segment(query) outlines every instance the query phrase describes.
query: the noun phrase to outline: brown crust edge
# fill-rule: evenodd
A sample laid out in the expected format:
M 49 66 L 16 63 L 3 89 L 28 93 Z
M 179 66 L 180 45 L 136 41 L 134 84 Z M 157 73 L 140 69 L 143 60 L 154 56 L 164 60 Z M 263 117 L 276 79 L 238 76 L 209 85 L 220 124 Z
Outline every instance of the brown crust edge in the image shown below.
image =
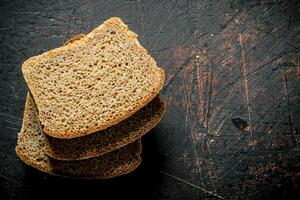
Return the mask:
M 85 34 L 80 34 L 76 35 L 71 38 L 64 43 L 63 46 L 65 46 L 69 44 L 74 43 L 74 42 L 79 40 L 83 38 L 84 36 L 85 38 Z

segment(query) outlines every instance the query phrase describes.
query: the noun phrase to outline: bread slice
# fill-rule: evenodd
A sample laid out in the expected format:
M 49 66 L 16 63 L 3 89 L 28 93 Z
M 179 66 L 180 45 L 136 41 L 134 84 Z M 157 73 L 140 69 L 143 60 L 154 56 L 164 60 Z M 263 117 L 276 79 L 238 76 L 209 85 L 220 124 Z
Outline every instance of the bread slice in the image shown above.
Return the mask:
M 16 148 L 17 155 L 27 164 L 39 170 L 47 173 L 56 175 L 77 177 L 86 178 L 93 178 L 104 179 L 122 175 L 130 172 L 137 168 L 141 161 L 141 140 L 137 140 L 137 141 L 121 148 L 99 157 L 90 158 L 85 160 L 75 161 L 64 161 L 56 160 L 47 156 L 44 152 L 45 143 L 46 137 L 42 130 L 42 128 L 35 112 L 30 112 L 28 104 L 30 100 L 28 96 L 27 99 L 24 114 L 22 129 L 18 136 L 18 142 Z
M 165 111 L 165 104 L 157 95 L 157 97 L 137 112 L 127 119 L 118 124 L 101 131 L 82 137 L 70 139 L 66 139 L 54 138 L 49 135 L 45 141 L 44 151 L 47 155 L 58 160 L 79 160 L 102 155 L 124 146 L 133 142 L 145 134 L 159 122 Z M 31 112 L 35 112 L 37 116 L 37 109 L 30 95 L 27 109 Z M 65 45 L 73 42 L 85 36 L 82 34 L 73 37 L 65 43 Z
M 90 33 L 67 45 L 30 58 L 22 64 L 22 70 L 25 80 L 35 100 L 39 113 L 39 118 L 44 128 L 45 133 L 53 137 L 62 138 L 73 138 L 83 136 L 106 128 L 116 124 L 127 118 L 143 107 L 155 97 L 159 93 L 164 81 L 164 73 L 162 69 L 157 67 L 155 61 L 139 43 L 136 34 L 128 30 L 127 26 L 118 18 L 111 18 Z
M 143 108 L 127 119 L 123 121 L 118 124 L 101 131 L 82 137 L 70 139 L 66 139 L 54 138 L 50 136 L 47 136 L 47 140 L 45 140 L 45 153 L 49 156 L 61 160 L 79 160 L 102 155 L 124 146 L 135 141 L 151 130 L 160 120 L 164 114 L 165 110 L 165 103 L 158 98 L 160 97 L 157 97 L 149 103 Z M 28 107 L 29 112 L 33 112 L 37 113 L 35 106 L 31 103 L 28 103 L 29 109 Z

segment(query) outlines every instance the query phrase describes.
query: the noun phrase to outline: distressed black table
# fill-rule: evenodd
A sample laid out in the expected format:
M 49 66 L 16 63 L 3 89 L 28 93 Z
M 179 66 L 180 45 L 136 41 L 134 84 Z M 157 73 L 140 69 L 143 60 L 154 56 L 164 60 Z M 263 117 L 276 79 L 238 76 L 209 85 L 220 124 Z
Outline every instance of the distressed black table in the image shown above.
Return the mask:
M 17 0 L 1 2 L 0 10 L 0 121 L 1 125 L 0 144 L 0 199 L 32 199 L 42 197 L 55 198 L 59 196 L 71 198 L 78 197 L 112 197 L 139 199 L 288 199 L 300 194 L 300 138 L 299 134 L 300 120 L 300 6 L 299 1 L 281 0 L 243 1 L 239 0 L 157 1 L 79 1 L 64 0 L 56 1 L 28 1 Z M 24 165 L 17 157 L 14 151 L 17 133 L 21 127 L 26 89 L 20 68 L 23 61 L 32 56 L 62 45 L 69 38 L 77 34 L 88 32 L 112 16 L 119 16 L 138 34 L 141 43 L 165 70 L 166 79 L 162 94 L 167 103 L 168 109 L 162 122 L 144 138 L 143 163 L 135 172 L 123 177 L 103 181 L 87 180 L 78 180 L 49 176 Z

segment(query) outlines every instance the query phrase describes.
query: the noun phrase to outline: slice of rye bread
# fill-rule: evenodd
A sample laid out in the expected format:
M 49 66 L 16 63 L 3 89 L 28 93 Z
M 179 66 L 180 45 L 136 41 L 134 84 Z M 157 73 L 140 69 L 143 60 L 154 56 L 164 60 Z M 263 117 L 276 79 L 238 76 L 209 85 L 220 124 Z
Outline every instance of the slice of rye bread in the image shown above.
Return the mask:
M 158 98 L 160 97 L 157 97 L 149 103 L 143 108 L 127 119 L 123 121 L 118 124 L 101 131 L 82 137 L 70 139 L 66 139 L 54 138 L 47 135 L 47 140 L 45 140 L 45 153 L 49 156 L 59 160 L 79 160 L 102 155 L 129 144 L 135 141 L 140 138 L 148 132 L 155 126 L 156 126 L 161 119 L 165 112 L 165 103 Z M 29 105 L 28 111 L 37 113 L 35 106 L 29 102 L 28 107 Z
M 46 137 L 42 130 L 42 128 L 35 112 L 30 112 L 28 104 L 31 101 L 27 95 L 27 99 L 24 113 L 22 129 L 18 136 L 18 140 L 16 150 L 17 155 L 27 164 L 41 171 L 51 174 L 56 175 L 76 177 L 87 178 L 95 178 L 102 179 L 109 178 L 126 174 L 137 168 L 141 161 L 141 157 L 140 156 L 142 147 L 141 144 L 141 140 L 137 140 L 137 141 L 121 148 L 99 157 L 90 158 L 85 160 L 75 161 L 64 161 L 56 160 L 47 156 L 44 152 L 45 143 Z
M 156 66 L 156 62 L 139 43 L 136 34 L 128 30 L 127 26 L 118 18 L 111 18 L 85 36 L 62 47 L 49 51 L 38 56 L 32 57 L 23 63 L 22 68 L 23 75 L 36 103 L 39 113 L 39 118 L 44 128 L 44 132 L 52 137 L 63 138 L 73 138 L 83 136 L 106 128 L 116 124 L 129 117 L 149 102 L 159 93 L 164 81 L 164 71 Z
M 48 135 L 46 140 L 44 150 L 47 155 L 58 160 L 79 160 L 102 155 L 124 146 L 136 140 L 145 134 L 157 124 L 165 113 L 165 104 L 157 95 L 157 97 L 137 112 L 127 119 L 118 124 L 101 131 L 82 137 L 71 139 L 66 139 L 54 138 Z M 31 96 L 28 97 L 32 100 L 28 104 L 30 112 L 37 112 L 37 111 Z M 75 41 L 85 36 L 82 34 L 70 38 L 65 44 Z

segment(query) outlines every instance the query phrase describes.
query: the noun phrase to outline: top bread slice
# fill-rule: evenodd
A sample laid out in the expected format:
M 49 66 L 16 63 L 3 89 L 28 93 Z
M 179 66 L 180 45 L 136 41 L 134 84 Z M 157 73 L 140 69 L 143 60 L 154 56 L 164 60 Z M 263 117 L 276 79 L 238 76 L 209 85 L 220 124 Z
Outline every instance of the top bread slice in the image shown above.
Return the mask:
M 25 80 L 33 96 L 39 113 L 39 117 L 45 133 L 53 137 L 62 138 L 73 138 L 83 136 L 106 128 L 116 124 L 129 117 L 149 102 L 159 93 L 164 81 L 164 73 L 162 69 L 157 67 L 155 61 L 139 43 L 136 34 L 128 30 L 127 26 L 118 18 L 111 18 L 85 36 L 62 47 L 49 51 L 38 56 L 32 57 L 23 63 L 22 70 Z

